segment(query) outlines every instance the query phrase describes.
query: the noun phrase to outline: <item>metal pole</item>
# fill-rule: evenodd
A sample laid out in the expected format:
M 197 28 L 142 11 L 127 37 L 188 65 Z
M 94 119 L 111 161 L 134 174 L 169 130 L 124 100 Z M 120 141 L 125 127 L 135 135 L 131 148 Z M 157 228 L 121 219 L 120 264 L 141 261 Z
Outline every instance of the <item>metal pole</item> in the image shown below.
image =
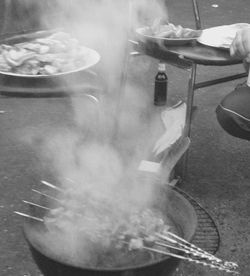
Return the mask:
M 196 29 L 200 30 L 201 28 L 201 22 L 199 13 L 199 9 L 198 4 L 196 0 L 192 0 L 194 15 L 195 17 Z
M 194 91 L 196 75 L 196 71 L 197 65 L 194 63 L 192 63 L 191 70 L 189 77 L 188 89 L 187 98 L 187 104 L 186 117 L 184 133 L 184 137 L 190 137 L 191 129 L 192 114 L 193 108 Z M 183 156 L 181 160 L 181 178 L 184 179 L 186 175 L 187 171 L 188 153 L 189 151 L 187 150 Z
M 194 62 L 191 67 L 191 72 L 189 78 L 188 88 L 187 101 L 186 119 L 185 126 L 184 135 L 190 137 L 191 129 L 192 112 L 193 106 L 194 93 L 196 74 L 196 68 L 197 66 Z

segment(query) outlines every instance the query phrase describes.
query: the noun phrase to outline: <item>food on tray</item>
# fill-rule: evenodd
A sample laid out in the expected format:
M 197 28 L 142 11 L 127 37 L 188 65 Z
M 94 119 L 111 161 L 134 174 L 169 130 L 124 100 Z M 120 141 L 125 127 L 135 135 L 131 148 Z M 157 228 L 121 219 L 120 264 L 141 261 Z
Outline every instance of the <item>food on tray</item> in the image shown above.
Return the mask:
M 50 75 L 76 70 L 85 64 L 86 53 L 88 54 L 87 48 L 80 45 L 78 40 L 72 38 L 70 34 L 63 32 L 58 32 L 49 36 L 41 38 L 38 38 L 20 43 L 12 44 L 4 44 L 0 45 L 0 71 L 8 72 L 27 75 Z
M 156 19 L 150 28 L 151 35 L 161 38 L 177 38 L 181 39 L 190 38 L 197 38 L 201 35 L 202 31 L 203 30 L 196 30 L 188 28 L 185 28 L 180 25 L 177 25 L 177 26 L 171 23 L 162 22 L 162 20 L 160 19 Z

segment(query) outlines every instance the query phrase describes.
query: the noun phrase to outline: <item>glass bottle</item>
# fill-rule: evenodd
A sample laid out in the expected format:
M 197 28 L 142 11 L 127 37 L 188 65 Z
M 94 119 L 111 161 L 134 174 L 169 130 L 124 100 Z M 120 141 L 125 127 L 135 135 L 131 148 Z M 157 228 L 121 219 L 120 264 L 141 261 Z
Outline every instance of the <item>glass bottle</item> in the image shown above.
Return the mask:
M 155 77 L 154 97 L 154 105 L 159 106 L 161 106 L 166 105 L 167 101 L 167 96 L 168 82 L 168 78 L 166 72 L 166 66 L 164 63 L 160 62 L 158 66 L 158 72 Z

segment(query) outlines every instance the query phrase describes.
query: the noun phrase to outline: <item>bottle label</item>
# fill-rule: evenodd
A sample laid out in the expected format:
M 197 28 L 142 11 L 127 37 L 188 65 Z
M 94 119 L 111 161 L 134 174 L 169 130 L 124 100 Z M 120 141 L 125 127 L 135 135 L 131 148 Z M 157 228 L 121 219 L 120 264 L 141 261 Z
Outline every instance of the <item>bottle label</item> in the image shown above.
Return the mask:
M 164 80 L 164 81 L 167 80 L 166 76 L 164 75 L 158 75 L 156 81 L 159 80 L 157 81 Z

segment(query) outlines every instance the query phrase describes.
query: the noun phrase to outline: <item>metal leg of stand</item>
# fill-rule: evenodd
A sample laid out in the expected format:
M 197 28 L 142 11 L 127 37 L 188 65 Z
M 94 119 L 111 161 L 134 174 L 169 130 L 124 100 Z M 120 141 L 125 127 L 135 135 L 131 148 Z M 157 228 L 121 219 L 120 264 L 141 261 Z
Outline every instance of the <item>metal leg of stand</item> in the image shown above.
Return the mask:
M 190 72 L 189 81 L 188 85 L 187 102 L 186 118 L 184 135 L 190 137 L 191 129 L 192 111 L 193 107 L 194 93 L 195 87 L 196 73 L 196 69 L 197 65 L 194 63 L 193 62 Z
M 194 63 L 193 63 L 190 70 L 189 82 L 188 83 L 187 101 L 186 119 L 184 133 L 184 137 L 190 137 L 191 131 L 191 126 L 193 107 L 194 93 L 195 89 L 196 71 L 197 65 Z M 180 161 L 180 167 L 181 165 L 180 174 L 180 178 L 184 180 L 186 176 L 187 170 L 188 155 L 188 151 L 187 150 Z

